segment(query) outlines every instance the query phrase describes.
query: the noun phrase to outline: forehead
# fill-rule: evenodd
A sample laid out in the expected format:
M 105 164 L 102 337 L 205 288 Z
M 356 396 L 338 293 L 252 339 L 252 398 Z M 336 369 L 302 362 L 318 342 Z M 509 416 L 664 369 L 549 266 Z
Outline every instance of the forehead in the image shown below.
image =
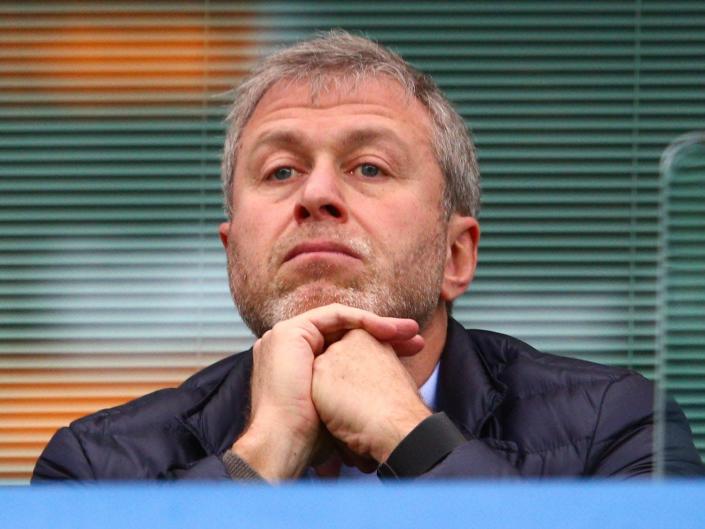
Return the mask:
M 397 82 L 385 76 L 365 78 L 358 81 L 348 80 L 342 75 L 328 82 L 312 84 L 306 81 L 281 80 L 268 89 L 258 103 L 242 131 L 241 139 L 268 128 L 283 125 L 306 126 L 307 121 L 322 123 L 335 128 L 345 120 L 346 125 L 365 125 L 376 124 L 383 127 L 391 127 L 403 132 L 410 140 L 430 146 L 432 131 L 431 119 L 427 109 Z

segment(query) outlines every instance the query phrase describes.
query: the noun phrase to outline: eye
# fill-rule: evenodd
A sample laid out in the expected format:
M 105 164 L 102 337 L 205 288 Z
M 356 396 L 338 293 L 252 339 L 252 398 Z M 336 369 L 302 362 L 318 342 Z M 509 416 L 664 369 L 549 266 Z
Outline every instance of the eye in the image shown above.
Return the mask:
M 362 163 L 358 168 L 361 175 L 367 177 L 373 177 L 380 176 L 381 172 L 380 168 L 375 165 L 367 163 Z
M 291 178 L 294 176 L 295 170 L 290 167 L 279 167 L 270 173 L 270 178 L 279 181 L 283 181 Z

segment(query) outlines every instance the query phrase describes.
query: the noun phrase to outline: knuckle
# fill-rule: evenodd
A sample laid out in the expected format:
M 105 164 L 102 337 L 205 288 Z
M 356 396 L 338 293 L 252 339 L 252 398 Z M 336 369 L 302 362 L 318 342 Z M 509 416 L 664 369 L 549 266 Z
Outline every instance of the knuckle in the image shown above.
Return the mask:
M 340 340 L 329 345 L 326 349 L 324 354 L 319 357 L 322 361 L 326 363 L 330 361 L 333 357 L 340 353 L 340 351 L 344 348 L 344 344 Z
M 317 357 L 313 363 L 313 368 L 314 372 L 319 371 L 325 366 L 328 360 L 327 359 L 325 354 Z
M 329 353 L 327 353 L 318 357 L 317 357 L 313 363 L 313 369 L 312 367 L 313 374 L 312 383 L 319 384 L 321 381 L 321 376 L 328 372 L 329 368 L 330 358 L 325 356 Z
M 363 329 L 352 329 L 347 332 L 345 337 L 352 340 L 362 340 L 370 337 L 369 333 Z
M 254 346 L 253 346 L 255 351 L 262 349 L 269 341 L 271 338 L 271 333 L 270 331 L 266 331 L 260 338 L 255 341 Z
M 336 302 L 329 306 L 333 312 L 335 312 L 339 318 L 341 318 L 349 314 L 355 310 L 348 306 Z
M 269 333 L 269 338 L 272 339 L 285 333 L 291 328 L 291 323 L 289 323 L 289 320 L 283 320 L 274 324 L 270 330 L 266 332 Z

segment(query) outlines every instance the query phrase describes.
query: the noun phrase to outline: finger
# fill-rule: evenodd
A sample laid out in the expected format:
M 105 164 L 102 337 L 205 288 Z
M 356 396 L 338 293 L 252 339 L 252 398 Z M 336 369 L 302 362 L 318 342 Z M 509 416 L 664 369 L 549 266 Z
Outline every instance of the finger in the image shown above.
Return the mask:
M 349 330 L 359 328 L 363 329 L 379 340 L 386 341 L 411 339 L 418 331 L 418 324 L 413 320 L 378 316 L 371 312 L 339 304 L 333 304 L 313 309 L 297 316 L 313 324 L 323 335 L 331 335 L 340 331 Z
M 406 318 L 385 318 L 388 320 L 392 320 L 396 327 L 397 336 L 400 337 L 397 339 L 405 339 L 401 337 L 413 338 L 419 331 L 419 325 L 415 320 Z
M 389 342 L 397 356 L 404 357 L 412 356 L 420 352 L 425 345 L 425 340 L 419 335 L 417 335 L 408 340 L 398 341 L 393 341 Z

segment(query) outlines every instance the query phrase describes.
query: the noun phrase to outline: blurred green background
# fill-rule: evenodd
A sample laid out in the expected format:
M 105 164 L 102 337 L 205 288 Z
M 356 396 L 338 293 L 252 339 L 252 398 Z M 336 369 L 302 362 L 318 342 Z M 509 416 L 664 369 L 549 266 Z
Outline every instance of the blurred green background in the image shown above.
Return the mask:
M 705 361 L 703 354 L 705 316 L 696 309 L 686 317 L 685 338 L 664 338 L 662 207 L 658 158 L 667 146 L 682 133 L 705 128 L 705 4 L 701 1 L 517 2 L 336 2 L 222 2 L 216 1 L 146 2 L 3 2 L 0 6 L 0 480 L 25 483 L 34 461 L 53 430 L 75 417 L 182 380 L 191 372 L 227 354 L 248 348 L 252 340 L 230 302 L 217 228 L 223 218 L 218 171 L 227 94 L 257 57 L 280 45 L 337 26 L 376 38 L 434 77 L 466 119 L 478 145 L 483 182 L 482 237 L 477 279 L 455 309 L 455 317 L 468 326 L 510 333 L 545 351 L 629 367 L 664 378 L 688 413 L 701 450 L 705 451 Z M 668 339 L 681 346 L 682 357 L 668 362 L 668 377 L 657 359 Z M 705 298 L 701 283 L 686 284 L 695 300 Z M 688 192 L 702 199 L 702 186 Z

